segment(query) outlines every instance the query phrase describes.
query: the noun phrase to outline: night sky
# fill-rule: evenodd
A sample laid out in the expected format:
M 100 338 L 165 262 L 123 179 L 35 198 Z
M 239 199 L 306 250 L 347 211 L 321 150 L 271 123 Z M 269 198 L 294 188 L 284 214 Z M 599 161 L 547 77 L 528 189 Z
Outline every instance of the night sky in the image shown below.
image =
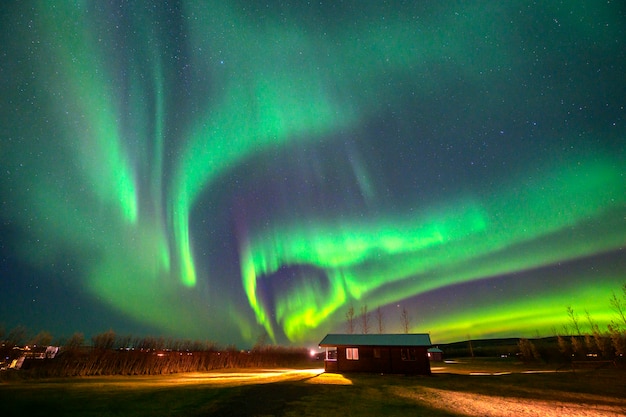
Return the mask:
M 608 299 L 626 280 L 626 9 L 621 1 L 469 2 L 414 1 L 39 1 L 3 2 L 0 11 L 0 322 L 6 331 L 20 324 L 34 333 L 45 330 L 60 338 L 80 330 L 87 337 L 110 329 L 125 334 L 203 339 L 246 347 L 263 337 L 280 344 L 304 345 L 317 342 L 328 332 L 345 332 L 347 309 L 369 307 L 372 332 L 377 332 L 374 311 L 380 306 L 386 332 L 401 332 L 401 310 L 409 311 L 411 331 L 430 332 L 434 343 L 493 337 L 552 335 L 567 323 L 566 306 L 571 305 L 584 322 L 585 308 L 602 327 L 613 318 Z

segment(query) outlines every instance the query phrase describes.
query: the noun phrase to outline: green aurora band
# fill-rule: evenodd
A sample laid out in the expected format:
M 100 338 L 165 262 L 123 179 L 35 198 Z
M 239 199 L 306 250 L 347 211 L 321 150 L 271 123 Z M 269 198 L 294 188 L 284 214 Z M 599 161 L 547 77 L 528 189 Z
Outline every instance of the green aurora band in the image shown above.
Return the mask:
M 317 149 L 360 137 L 371 121 L 403 109 L 406 101 L 438 94 L 455 95 L 445 80 L 453 71 L 470 86 L 494 82 L 490 95 L 477 96 L 473 116 L 494 113 L 506 96 L 524 96 L 529 107 L 541 100 L 510 80 L 512 69 L 528 65 L 510 47 L 532 30 L 506 30 L 494 22 L 517 19 L 520 28 L 529 21 L 518 12 L 522 5 L 465 6 L 458 11 L 412 6 L 387 7 L 374 2 L 359 3 L 359 14 L 347 24 L 319 25 L 325 18 L 312 6 L 259 9 L 241 2 L 180 2 L 175 13 L 140 4 L 80 1 L 36 2 L 29 13 L 32 27 L 15 27 L 14 37 L 21 39 L 12 56 L 28 58 L 33 69 L 16 71 L 22 95 L 38 96 L 36 105 L 5 124 L 6 136 L 24 137 L 30 151 L 2 142 L 0 162 L 11 175 L 0 184 L 19 203 L 3 209 L 1 218 L 27 231 L 18 246 L 20 257 L 43 269 L 72 253 L 76 264 L 76 287 L 86 287 L 92 297 L 139 322 L 173 335 L 214 338 L 222 330 L 224 339 L 251 342 L 265 331 L 274 342 L 308 343 L 327 331 L 341 329 L 347 305 L 393 308 L 408 299 L 441 290 L 623 250 L 626 239 L 626 187 L 623 148 L 603 145 L 625 141 L 624 132 L 592 132 L 583 147 L 551 159 L 562 146 L 552 145 L 532 163 L 450 195 L 424 202 L 419 194 L 406 196 L 404 204 L 385 209 L 384 171 L 355 151 L 336 172 L 348 172 L 350 187 L 371 210 L 299 210 L 280 199 L 275 211 L 234 217 L 235 276 L 224 276 L 229 268 L 215 264 L 233 259 L 201 248 L 200 241 L 226 215 L 216 209 L 208 212 L 206 230 L 198 229 L 199 208 L 209 200 L 233 202 L 222 195 L 226 181 L 266 157 L 295 149 Z M 601 325 L 612 319 L 607 299 L 625 277 L 608 269 L 587 277 L 581 271 L 571 283 L 525 299 L 497 299 L 465 311 L 453 306 L 414 323 L 414 331 L 430 331 L 433 339 L 442 342 L 471 337 L 546 333 L 563 321 L 565 305 L 588 310 Z M 599 32 L 582 17 L 590 12 L 584 6 L 561 11 L 548 2 L 537 7 L 589 44 L 607 45 L 624 30 L 609 6 L 599 7 L 595 18 L 613 23 Z M 286 284 L 271 281 L 288 268 L 299 268 L 300 275 Z M 568 131 L 544 139 L 557 144 Z M 40 75 L 29 82 L 29 71 Z M 485 82 L 485 73 L 497 68 Z
M 342 225 L 313 224 L 309 227 L 283 225 L 279 230 L 260 231 L 242 250 L 244 258 L 242 269 L 246 292 L 260 322 L 264 324 L 269 334 L 274 334 L 268 311 L 257 298 L 256 283 L 258 277 L 276 272 L 282 265 L 307 264 L 323 268 L 329 277 L 330 289 L 326 295 L 318 286 L 305 283 L 279 298 L 276 305 L 276 318 L 290 340 L 297 340 L 318 326 L 347 303 L 363 299 L 366 305 L 384 305 L 403 298 L 407 294 L 418 294 L 442 286 L 512 273 L 620 248 L 624 243 L 623 217 L 626 213 L 626 197 L 623 177 L 613 161 L 608 159 L 599 164 L 580 165 L 573 169 L 565 167 L 551 177 L 530 185 L 512 186 L 516 193 L 504 191 L 481 203 L 466 201 L 438 210 L 438 214 L 419 219 L 394 219 L 384 222 L 369 219 L 345 226 L 346 220 L 342 218 Z M 602 225 L 591 233 L 584 233 L 584 226 L 590 222 Z M 577 230 L 582 236 L 572 240 L 567 230 Z M 546 251 L 547 243 L 553 247 Z

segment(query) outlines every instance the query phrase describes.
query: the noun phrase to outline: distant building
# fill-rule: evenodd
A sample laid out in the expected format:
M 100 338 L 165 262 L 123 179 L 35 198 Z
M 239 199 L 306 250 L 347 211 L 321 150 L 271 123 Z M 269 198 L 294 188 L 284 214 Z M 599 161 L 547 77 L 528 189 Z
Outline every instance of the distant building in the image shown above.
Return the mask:
M 24 356 L 28 359 L 50 359 L 54 358 L 57 354 L 59 350 L 59 346 L 38 346 L 25 346 L 24 351 Z
M 10 369 L 25 369 L 29 368 L 29 364 L 34 360 L 53 359 L 59 353 L 59 346 L 34 346 L 16 347 L 12 348 L 14 352 L 19 352 L 18 356 L 11 361 L 8 367 Z
M 51 359 L 56 357 L 55 356 L 57 355 L 59 351 L 59 347 L 57 346 L 47 346 L 46 349 L 45 354 L 45 358 Z
M 432 347 L 434 348 L 430 348 L 427 350 L 429 359 L 435 362 L 439 362 L 443 361 L 443 351 L 436 347 Z
M 325 367 L 326 372 L 365 372 L 430 375 L 430 362 L 427 351 L 432 345 L 429 334 L 410 334 L 328 334 L 318 345 L 326 348 Z
M 9 368 L 10 369 L 16 369 L 20 370 L 23 365 L 25 358 L 25 356 L 19 356 L 21 357 L 12 360 L 10 365 Z

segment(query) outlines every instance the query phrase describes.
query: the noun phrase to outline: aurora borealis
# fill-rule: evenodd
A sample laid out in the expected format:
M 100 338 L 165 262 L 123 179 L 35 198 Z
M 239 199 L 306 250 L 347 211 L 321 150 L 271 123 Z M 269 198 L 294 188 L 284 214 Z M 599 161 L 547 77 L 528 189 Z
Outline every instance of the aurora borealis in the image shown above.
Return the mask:
M 409 1 L 263 2 L 241 1 L 28 1 L 0 5 L 0 280 L 0 323 L 8 328 L 20 324 L 57 333 L 115 331 L 209 339 L 226 344 L 250 345 L 265 333 L 276 343 L 302 344 L 319 341 L 328 331 L 344 331 L 347 307 L 382 308 L 386 331 L 400 331 L 399 309 L 410 311 L 412 331 L 429 332 L 434 343 L 486 337 L 547 335 L 566 324 L 565 306 L 588 311 L 600 325 L 612 319 L 608 299 L 626 280 L 626 15 L 621 2 L 413 2 Z

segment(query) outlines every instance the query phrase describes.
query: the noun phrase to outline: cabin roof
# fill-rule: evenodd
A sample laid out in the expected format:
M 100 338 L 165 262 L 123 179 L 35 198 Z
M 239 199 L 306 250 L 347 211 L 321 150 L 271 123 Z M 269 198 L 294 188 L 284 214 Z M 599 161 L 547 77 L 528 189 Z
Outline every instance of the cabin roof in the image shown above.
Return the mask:
M 319 344 L 320 347 L 355 346 L 382 346 L 413 347 L 417 346 L 422 347 L 428 347 L 432 346 L 429 334 L 421 333 L 409 333 L 405 334 L 329 334 L 325 336 Z

